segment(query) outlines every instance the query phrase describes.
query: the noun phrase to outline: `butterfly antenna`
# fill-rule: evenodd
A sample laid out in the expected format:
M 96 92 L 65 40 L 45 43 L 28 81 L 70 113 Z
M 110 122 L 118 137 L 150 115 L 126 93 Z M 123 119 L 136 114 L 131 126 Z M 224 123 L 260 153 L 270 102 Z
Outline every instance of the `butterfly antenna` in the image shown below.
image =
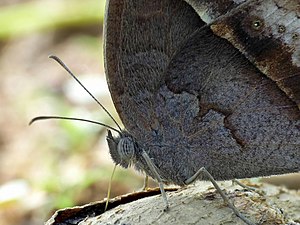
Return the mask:
M 77 82 L 96 102 L 107 114 L 111 118 L 121 132 L 121 127 L 119 125 L 113 117 L 109 112 L 94 96 L 79 80 L 73 73 L 63 62 L 61 59 L 54 55 L 51 55 L 48 57 L 54 60 L 62 66 Z M 109 127 L 106 125 L 100 124 L 107 127 Z M 54 117 L 53 119 L 55 119 Z M 75 119 L 74 117 L 73 119 Z M 114 128 L 113 130 L 115 130 Z
M 108 128 L 120 134 L 121 136 L 121 132 L 118 130 L 110 126 L 103 123 L 91 120 L 78 118 L 69 117 L 57 116 L 39 116 L 32 119 L 29 124 L 30 125 L 37 121 L 42 120 L 52 119 L 63 120 L 70 120 L 81 121 L 95 124 L 103 126 Z

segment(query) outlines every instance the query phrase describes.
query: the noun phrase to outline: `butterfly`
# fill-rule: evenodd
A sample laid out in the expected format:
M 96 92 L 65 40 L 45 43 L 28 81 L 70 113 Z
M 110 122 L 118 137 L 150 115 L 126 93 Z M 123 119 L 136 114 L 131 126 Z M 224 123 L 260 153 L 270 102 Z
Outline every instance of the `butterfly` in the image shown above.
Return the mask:
M 251 0 L 231 1 L 197 1 L 163 0 L 157 1 L 135 0 L 109 0 L 107 4 L 105 31 L 105 65 L 108 84 L 114 104 L 125 128 L 116 138 L 109 132 L 107 139 L 113 161 L 126 168 L 132 166 L 157 180 L 159 184 L 168 183 L 186 185 L 198 179 L 206 179 L 211 175 L 216 180 L 223 180 L 273 175 L 300 171 L 300 67 L 299 54 L 300 10 L 298 1 Z M 201 176 L 204 169 L 209 175 Z
M 247 224 L 254 224 L 241 215 L 220 189 L 214 180 L 224 180 L 275 175 L 300 171 L 300 5 L 299 0 L 233 0 L 223 1 L 191 0 L 108 0 L 106 8 L 104 43 L 105 67 L 108 85 L 116 109 L 124 125 L 124 129 L 117 129 L 101 123 L 83 119 L 48 116 L 34 118 L 31 122 L 43 119 L 68 119 L 85 121 L 100 124 L 116 132 L 116 137 L 109 130 L 107 138 L 110 153 L 115 164 L 127 168 L 131 166 L 158 181 L 167 209 L 169 204 L 162 184 L 187 185 L 199 179 L 207 179 L 212 182 L 230 208 Z M 103 107 L 62 62 L 56 56 L 50 56 L 64 67 L 93 98 Z

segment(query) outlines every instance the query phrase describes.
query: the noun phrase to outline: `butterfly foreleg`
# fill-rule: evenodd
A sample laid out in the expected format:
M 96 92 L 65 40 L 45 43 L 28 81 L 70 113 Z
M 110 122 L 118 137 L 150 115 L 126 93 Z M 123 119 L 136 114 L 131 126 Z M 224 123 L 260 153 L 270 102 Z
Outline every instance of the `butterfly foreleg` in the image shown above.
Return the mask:
M 164 211 L 167 211 L 169 209 L 169 205 L 163 183 L 161 178 L 154 165 L 152 161 L 148 155 L 145 151 L 142 151 L 142 156 L 146 162 L 149 168 L 157 182 L 158 182 L 161 193 L 165 204 L 165 208 Z

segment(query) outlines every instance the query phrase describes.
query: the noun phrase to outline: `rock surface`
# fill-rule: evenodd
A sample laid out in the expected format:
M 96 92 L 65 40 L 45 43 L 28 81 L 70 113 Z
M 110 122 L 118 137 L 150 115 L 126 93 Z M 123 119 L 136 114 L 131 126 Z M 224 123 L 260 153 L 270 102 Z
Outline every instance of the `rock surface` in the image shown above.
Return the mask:
M 148 197 L 142 197 L 142 194 L 147 192 L 138 192 L 110 200 L 115 207 L 103 213 L 104 201 L 90 204 L 84 206 L 61 210 L 57 212 L 53 216 L 45 225 L 79 224 L 86 225 L 120 224 L 125 225 L 133 224 L 137 225 L 160 224 L 168 225 L 175 224 L 195 224 L 199 225 L 216 224 L 224 224 L 229 225 L 238 224 L 245 224 L 224 203 L 220 196 L 209 182 L 197 182 L 196 184 L 167 193 L 169 201 L 170 207 L 169 211 L 163 212 L 164 205 L 161 196 L 158 194 Z M 246 190 L 236 185 L 232 185 L 231 182 L 222 182 L 220 185 L 222 189 L 239 210 L 250 220 L 257 224 L 271 225 L 282 224 L 300 224 L 300 193 L 295 191 L 290 191 L 284 188 L 274 186 L 262 183 L 257 184 L 245 183 L 256 187 L 260 194 Z M 125 204 L 118 204 L 124 199 L 128 199 L 140 195 L 141 198 Z M 155 190 L 149 190 L 150 193 Z

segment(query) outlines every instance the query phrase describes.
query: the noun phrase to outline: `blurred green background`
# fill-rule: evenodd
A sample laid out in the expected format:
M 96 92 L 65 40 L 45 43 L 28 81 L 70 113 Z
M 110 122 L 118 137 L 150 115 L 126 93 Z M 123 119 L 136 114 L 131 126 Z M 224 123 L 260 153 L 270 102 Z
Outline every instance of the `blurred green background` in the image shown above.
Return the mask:
M 0 135 L 0 223 L 9 225 L 18 224 L 43 224 L 51 215 L 55 209 L 84 204 L 103 199 L 106 195 L 108 184 L 113 168 L 113 164 L 108 152 L 105 137 L 107 129 L 99 126 L 69 121 L 40 121 L 28 127 L 29 122 L 34 116 L 45 115 L 52 115 L 71 116 L 96 120 L 114 126 L 111 120 L 68 74 L 55 62 L 48 58 L 48 54 L 55 54 L 63 60 L 86 86 L 107 108 L 118 121 L 119 119 L 114 110 L 104 76 L 102 45 L 102 35 L 105 0 L 38 0 L 34 1 L 18 0 L 1 0 L 0 5 Z M 134 172 L 117 168 L 112 185 L 112 197 L 140 189 L 143 184 L 143 178 Z
M 94 201 L 101 200 L 106 196 L 109 180 L 114 166 L 109 154 L 105 139 L 106 128 L 84 123 L 68 121 L 40 121 L 28 127 L 29 122 L 34 116 L 45 115 L 51 115 L 70 116 L 95 120 L 114 126 L 111 120 L 68 74 L 53 60 L 48 59 L 48 54 L 54 54 L 58 56 L 65 62 L 92 93 L 102 102 L 119 122 L 119 119 L 112 104 L 106 84 L 103 65 L 102 38 L 103 20 L 105 0 L 1 0 L 0 5 L 0 137 L 0 224 L 12 225 L 16 224 L 27 225 L 43 224 L 52 214 L 54 210 L 70 206 L 85 204 Z M 117 168 L 112 185 L 112 197 L 140 189 L 143 184 L 143 178 L 133 171 Z M 277 183 L 290 183 L 290 187 L 297 188 L 295 180 L 300 180 L 299 175 Z

